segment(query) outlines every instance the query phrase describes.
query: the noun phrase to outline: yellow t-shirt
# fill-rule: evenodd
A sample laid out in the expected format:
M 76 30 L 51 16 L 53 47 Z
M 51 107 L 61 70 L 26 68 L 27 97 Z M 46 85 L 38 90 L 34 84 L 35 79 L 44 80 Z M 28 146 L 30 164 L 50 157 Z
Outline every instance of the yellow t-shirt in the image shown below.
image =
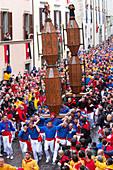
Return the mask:
M 0 170 L 16 170 L 16 167 L 12 167 L 12 166 L 8 164 L 4 164 L 1 168 L 0 166 Z
M 29 160 L 23 159 L 22 164 L 22 168 L 24 168 L 24 170 L 33 170 L 34 167 L 34 170 L 39 170 L 39 166 L 37 165 L 36 161 L 31 158 Z M 33 168 L 30 167 L 33 166 Z
M 4 73 L 4 80 L 9 80 L 10 76 L 10 74 Z

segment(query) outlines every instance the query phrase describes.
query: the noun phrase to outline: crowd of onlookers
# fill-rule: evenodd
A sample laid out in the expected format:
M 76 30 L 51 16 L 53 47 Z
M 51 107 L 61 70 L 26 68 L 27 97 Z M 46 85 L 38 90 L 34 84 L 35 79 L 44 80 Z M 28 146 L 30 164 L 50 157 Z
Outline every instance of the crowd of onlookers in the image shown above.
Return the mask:
M 84 66 L 82 66 L 82 84 L 81 91 L 82 95 L 78 97 L 76 94 L 72 94 L 69 82 L 69 56 L 61 62 L 58 60 L 56 66 L 61 78 L 62 104 L 60 113 L 64 117 L 61 119 L 57 118 L 55 113 L 50 113 L 46 104 L 45 83 L 43 78 L 45 77 L 47 68 L 46 62 L 43 63 L 41 69 L 34 67 L 30 74 L 25 69 L 24 75 L 18 72 L 18 75 L 14 76 L 10 65 L 8 64 L 4 75 L 4 79 L 0 83 L 0 117 L 1 121 L 0 126 L 0 149 L 1 157 L 4 152 L 8 158 L 13 159 L 12 141 L 14 141 L 16 136 L 19 136 L 20 140 L 20 147 L 25 158 L 24 161 L 27 161 L 26 154 L 31 155 L 27 150 L 31 151 L 37 163 L 38 164 L 42 157 L 43 149 L 42 145 L 44 144 L 44 149 L 46 157 L 46 163 L 50 162 L 49 147 L 53 157 L 53 165 L 58 165 L 65 170 L 105 170 L 103 169 L 109 170 L 113 169 L 113 41 L 112 36 L 109 39 L 101 44 L 86 50 L 79 51 L 78 55 L 82 64 L 85 60 L 85 72 L 84 70 Z M 98 141 L 92 141 L 90 134 L 91 129 L 96 129 L 98 132 Z M 50 118 L 46 119 L 45 114 L 50 114 Z M 11 135 L 11 142 L 6 139 L 7 135 L 9 139 Z M 1 149 L 2 144 L 3 143 L 3 152 Z M 10 142 L 10 147 L 6 148 L 6 144 L 8 147 Z M 0 162 L 4 162 L 1 158 Z M 1 138 L 4 138 L 2 143 Z

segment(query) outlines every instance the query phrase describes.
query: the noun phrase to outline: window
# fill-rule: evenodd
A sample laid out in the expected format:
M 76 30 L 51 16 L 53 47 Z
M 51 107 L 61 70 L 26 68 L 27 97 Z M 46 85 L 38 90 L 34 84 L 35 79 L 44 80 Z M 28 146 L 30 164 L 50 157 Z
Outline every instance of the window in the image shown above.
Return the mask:
M 25 30 L 29 32 L 29 14 L 25 14 Z
M 10 12 L 2 12 L 1 10 L 0 15 L 0 22 L 1 20 L 0 25 L 0 39 L 2 42 L 4 38 L 4 34 L 6 34 L 6 32 L 10 32 L 9 33 L 12 40 L 12 13 Z
M 91 19 L 91 23 L 93 23 L 93 11 L 92 0 L 90 0 L 90 9 Z
M 24 30 L 24 39 L 27 39 L 26 35 L 26 31 L 30 32 L 29 33 L 29 34 L 33 34 L 33 18 L 32 14 L 24 13 L 24 28 L 23 26 Z M 33 38 L 31 35 L 30 38 Z
M 86 23 L 88 23 L 88 8 L 86 8 Z
M 104 7 L 104 0 L 102 0 L 102 10 Z
M 90 28 L 90 38 L 92 42 L 92 28 Z
M 101 12 L 99 10 L 99 24 L 101 24 Z
M 57 29 L 61 30 L 61 11 L 57 10 L 54 10 L 54 21 L 55 29 Z
M 39 8 L 39 15 L 40 19 L 39 17 L 40 21 L 40 32 L 42 32 L 44 27 L 45 21 L 45 14 L 46 13 L 42 12 L 43 8 Z
M 87 26 L 85 26 L 85 38 L 87 38 Z
M 98 6 L 100 9 L 100 0 L 98 0 Z
M 96 12 L 96 25 L 97 23 L 97 10 Z
M 105 20 L 105 15 L 103 11 L 102 16 L 103 14 L 103 25 Z
M 8 31 L 8 13 L 7 12 L 3 12 L 3 34 L 6 34 Z
M 93 23 L 93 12 L 91 8 L 91 23 Z
M 67 28 L 69 21 L 69 12 L 65 12 L 65 18 L 66 28 Z
M 29 74 L 30 72 L 30 63 L 26 63 L 28 64 L 25 64 L 25 70 L 27 70 Z

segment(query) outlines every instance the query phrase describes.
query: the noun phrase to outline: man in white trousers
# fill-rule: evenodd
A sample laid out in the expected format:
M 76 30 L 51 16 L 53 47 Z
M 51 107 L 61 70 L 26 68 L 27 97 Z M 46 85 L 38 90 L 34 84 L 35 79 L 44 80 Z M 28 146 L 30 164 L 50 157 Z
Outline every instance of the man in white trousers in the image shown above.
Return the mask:
M 20 138 L 20 146 L 24 157 L 25 159 L 25 155 L 28 149 L 28 143 L 29 135 L 28 128 L 26 124 L 24 124 L 23 127 L 22 131 L 21 129 L 18 135 Z
M 66 138 L 69 130 L 68 126 L 68 123 L 69 122 L 65 121 L 64 122 L 56 127 L 56 133 L 57 131 L 55 146 L 53 158 L 53 163 L 51 164 L 55 165 L 55 163 L 57 156 L 59 147 L 59 143 L 61 143 L 63 145 L 67 144 L 66 143 Z
M 35 160 L 37 163 L 38 165 L 38 157 L 39 155 L 39 160 L 41 160 L 42 156 L 42 148 L 41 144 L 42 146 L 41 139 L 42 139 L 40 135 L 39 134 L 40 130 L 36 124 L 35 122 L 34 124 L 31 122 L 29 122 L 28 132 L 29 132 L 31 140 L 31 146 L 33 151 L 33 155 Z M 38 152 L 38 156 L 37 154 Z
M 15 131 L 15 129 L 10 121 L 7 120 L 7 116 L 5 114 L 3 117 L 3 120 L 0 124 L 0 133 L 1 133 L 3 138 L 3 142 L 4 150 L 5 150 L 7 154 L 7 158 L 13 159 L 13 154 L 12 143 L 11 138 L 12 136 L 11 131 Z
M 48 150 L 50 146 L 50 149 L 53 155 L 54 151 L 54 142 L 56 131 L 56 126 L 52 125 L 52 121 L 50 120 L 49 120 L 47 125 L 43 127 L 39 127 L 41 131 L 44 131 L 45 133 L 45 150 L 46 158 L 46 162 L 47 164 L 50 160 L 50 155 Z

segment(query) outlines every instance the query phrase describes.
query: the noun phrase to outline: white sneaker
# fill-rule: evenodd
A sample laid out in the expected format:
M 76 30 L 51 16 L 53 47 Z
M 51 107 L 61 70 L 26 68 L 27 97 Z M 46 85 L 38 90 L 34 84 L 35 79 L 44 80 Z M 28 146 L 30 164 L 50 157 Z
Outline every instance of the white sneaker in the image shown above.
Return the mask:
M 11 155 L 10 158 L 11 160 L 14 159 L 13 155 Z
M 7 159 L 11 158 L 9 157 L 11 156 L 7 155 Z
M 47 158 L 46 161 L 46 163 L 49 163 L 50 159 L 51 158 Z
M 0 157 L 4 155 L 0 154 Z

